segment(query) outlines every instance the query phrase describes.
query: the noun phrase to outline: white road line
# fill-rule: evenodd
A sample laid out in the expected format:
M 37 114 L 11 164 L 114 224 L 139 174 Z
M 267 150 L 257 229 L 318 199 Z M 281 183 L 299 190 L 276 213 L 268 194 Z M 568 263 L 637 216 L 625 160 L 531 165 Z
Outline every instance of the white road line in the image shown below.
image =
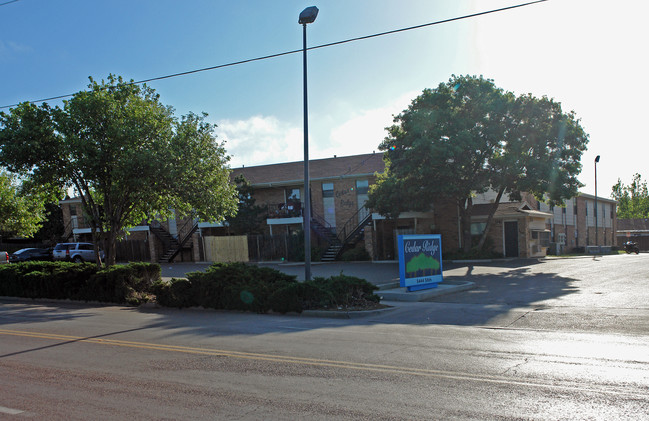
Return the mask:
M 12 415 L 17 415 L 23 413 L 24 411 L 0 406 L 0 413 L 2 413 Z

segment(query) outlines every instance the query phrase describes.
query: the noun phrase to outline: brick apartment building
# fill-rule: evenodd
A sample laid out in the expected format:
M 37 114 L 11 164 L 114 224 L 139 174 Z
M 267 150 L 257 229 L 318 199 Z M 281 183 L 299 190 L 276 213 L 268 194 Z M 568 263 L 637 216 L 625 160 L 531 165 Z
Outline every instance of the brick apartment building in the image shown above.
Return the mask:
M 458 208 L 452 203 L 434 202 L 429 212 L 404 212 L 395 220 L 390 220 L 366 208 L 369 187 L 376 182 L 376 175 L 385 169 L 382 152 L 367 154 L 310 160 L 310 178 L 313 242 L 324 249 L 322 260 L 333 260 L 350 248 L 363 247 L 374 260 L 395 260 L 397 236 L 401 234 L 441 234 L 443 250 L 456 250 L 462 247 Z M 566 202 L 566 206 L 551 208 L 525 193 L 521 202 L 499 203 L 488 235 L 494 250 L 508 257 L 544 257 L 549 250 L 560 253 L 595 244 L 594 196 L 583 194 Z M 233 169 L 230 177 L 244 176 L 253 188 L 256 204 L 264 207 L 266 213 L 261 229 L 267 235 L 290 235 L 301 231 L 303 224 L 304 194 L 303 161 L 237 168 Z M 206 235 L 228 235 L 222 224 L 207 224 L 179 216 L 175 219 L 132 227 L 128 238 L 143 240 L 147 245 L 151 261 L 168 259 L 175 251 L 175 260 L 201 260 L 201 236 Z M 597 238 L 599 245 L 616 245 L 616 201 L 598 197 Z M 67 232 L 71 238 L 89 238 L 90 228 L 83 222 L 80 200 L 72 198 L 61 202 Z M 496 193 L 488 192 L 475 198 L 471 230 L 473 235 L 480 236 Z

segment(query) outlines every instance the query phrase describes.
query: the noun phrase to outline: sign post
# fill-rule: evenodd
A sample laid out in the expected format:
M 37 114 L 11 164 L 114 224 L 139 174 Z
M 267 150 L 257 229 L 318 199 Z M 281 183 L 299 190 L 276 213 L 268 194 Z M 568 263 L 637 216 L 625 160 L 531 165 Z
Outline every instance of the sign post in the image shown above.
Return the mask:
M 400 284 L 401 287 L 406 287 L 408 292 L 426 289 L 436 288 L 439 283 L 443 281 L 442 264 L 441 235 L 437 234 L 432 234 L 428 235 L 398 235 L 398 241 Z

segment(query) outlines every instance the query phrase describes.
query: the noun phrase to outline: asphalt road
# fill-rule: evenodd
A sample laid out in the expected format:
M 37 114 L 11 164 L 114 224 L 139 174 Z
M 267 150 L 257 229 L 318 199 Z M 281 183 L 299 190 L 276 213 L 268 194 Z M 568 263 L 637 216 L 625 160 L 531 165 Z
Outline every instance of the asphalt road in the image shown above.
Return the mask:
M 648 286 L 649 255 L 511 262 L 451 268 L 445 275 L 476 281 L 477 289 L 422 303 L 393 303 L 399 307 L 375 316 L 347 320 L 195 310 L 150 309 L 6 300 L 0 300 L 0 419 L 356 419 L 649 419 L 649 290 Z

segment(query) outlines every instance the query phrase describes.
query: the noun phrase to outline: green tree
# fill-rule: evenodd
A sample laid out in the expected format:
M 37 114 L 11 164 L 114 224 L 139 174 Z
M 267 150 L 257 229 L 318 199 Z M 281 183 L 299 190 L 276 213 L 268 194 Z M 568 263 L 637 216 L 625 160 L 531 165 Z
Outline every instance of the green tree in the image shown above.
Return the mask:
M 464 250 L 468 251 L 472 245 L 470 227 L 474 196 L 490 188 L 497 192 L 497 198 L 491 209 L 479 247 L 483 246 L 494 214 L 504 193 L 513 199 L 520 199 L 520 192 L 526 191 L 553 204 L 562 203 L 564 199 L 575 195 L 580 185 L 577 178 L 581 168 L 580 159 L 588 140 L 573 113 L 562 113 L 560 104 L 545 97 L 539 99 L 528 94 L 518 97 L 495 86 L 492 80 L 471 76 L 454 76 L 433 90 L 427 89 L 412 102 L 410 106 L 394 119 L 394 125 L 388 128 L 388 135 L 378 148 L 385 151 L 386 169 L 370 192 L 369 206 L 388 217 L 395 217 L 407 210 L 429 210 L 434 201 L 451 200 L 457 205 L 460 216 Z
M 637 173 L 633 177 L 631 184 L 625 185 L 619 180 L 613 187 L 611 197 L 618 201 L 617 210 L 617 217 L 626 219 L 645 218 L 649 218 L 649 191 L 647 187 L 647 182 L 642 180 L 641 174 Z
M 7 234 L 25 237 L 29 237 L 36 233 L 41 227 L 42 223 L 46 219 L 45 204 L 55 201 L 57 199 L 55 191 L 37 187 L 28 180 L 22 179 L 5 171 L 0 171 L 0 232 Z
M 40 228 L 34 235 L 33 238 L 40 241 L 45 244 L 53 246 L 54 245 L 61 240 L 64 235 L 64 225 L 62 209 L 58 203 L 54 202 L 50 203 L 46 203 L 44 209 L 44 219 Z
M 236 212 L 236 190 L 229 180 L 228 158 L 222 143 L 217 142 L 213 133 L 214 126 L 205 121 L 206 115 L 187 114 L 179 119 L 173 116 L 173 108 L 161 104 L 155 91 L 145 85 L 140 86 L 111 75 L 99 84 L 90 77 L 89 90 L 76 93 L 62 108 L 23 103 L 6 113 L 0 113 L 0 162 L 12 171 L 28 174 L 38 183 L 52 183 L 73 189 L 80 198 L 92 229 L 95 245 L 103 241 L 107 264 L 115 264 L 115 243 L 127 229 L 155 216 L 164 218 L 171 216 L 172 209 L 209 221 L 219 221 Z
M 238 209 L 236 215 L 226 219 L 231 233 L 238 234 L 253 234 L 261 232 L 260 225 L 263 220 L 266 209 L 264 207 L 256 205 L 256 201 L 254 197 L 254 189 L 243 175 L 239 175 L 235 180 L 237 190 L 238 202 Z

